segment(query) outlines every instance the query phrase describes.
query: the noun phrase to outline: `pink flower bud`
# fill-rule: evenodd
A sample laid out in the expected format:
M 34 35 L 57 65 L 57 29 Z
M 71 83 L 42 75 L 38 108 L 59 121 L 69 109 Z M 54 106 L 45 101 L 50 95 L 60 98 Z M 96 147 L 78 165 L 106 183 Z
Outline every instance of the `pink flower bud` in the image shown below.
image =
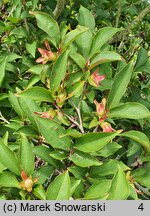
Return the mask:
M 110 132 L 115 131 L 111 126 L 111 124 L 107 122 L 102 122 L 100 125 L 103 130 L 103 132 Z
M 105 75 L 101 75 L 97 72 L 99 71 L 97 70 L 90 76 L 89 81 L 89 83 L 94 86 L 97 87 L 99 86 L 101 81 L 105 79 L 107 77 Z
M 107 118 L 106 113 L 107 115 L 107 112 L 105 108 L 106 106 L 106 100 L 107 99 L 103 98 L 101 103 L 99 103 L 95 100 L 94 99 L 94 103 L 96 106 L 96 115 L 99 117 L 99 121 L 102 122 Z
M 40 57 L 35 61 L 38 63 L 46 64 L 48 60 L 49 61 L 55 61 L 57 57 L 57 54 L 51 51 L 45 50 L 41 48 L 38 48 L 39 53 L 40 51 L 41 57 Z

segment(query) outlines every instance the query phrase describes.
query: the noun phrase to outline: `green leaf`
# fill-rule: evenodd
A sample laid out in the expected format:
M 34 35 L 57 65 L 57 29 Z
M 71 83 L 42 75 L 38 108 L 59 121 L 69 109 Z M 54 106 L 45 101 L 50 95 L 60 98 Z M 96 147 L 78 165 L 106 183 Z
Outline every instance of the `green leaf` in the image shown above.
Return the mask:
M 47 194 L 46 199 L 49 200 L 69 200 L 70 196 L 70 180 L 68 172 L 69 171 L 65 171 L 65 172 L 56 177 L 54 181 L 50 184 L 47 190 Z
M 0 162 L 11 171 L 11 172 L 16 174 L 16 175 L 20 176 L 21 171 L 20 170 L 18 157 L 17 159 L 16 157 L 12 151 L 4 144 L 1 138 L 0 139 Z
M 39 129 L 39 131 L 45 139 L 45 143 L 46 142 L 52 146 L 53 148 L 57 148 L 66 150 L 69 149 L 71 142 L 70 138 L 68 136 L 64 137 L 60 137 L 64 132 L 65 130 L 60 124 L 52 120 L 46 119 L 44 119 L 38 116 L 35 116 L 35 118 L 37 125 Z
M 38 139 L 39 137 L 39 135 L 36 129 L 35 129 L 29 125 L 26 125 L 21 127 L 16 131 L 13 133 L 16 134 L 24 133 L 26 136 Z
M 27 98 L 19 97 L 18 98 L 20 107 L 22 108 L 24 114 L 30 121 L 33 125 L 35 127 L 37 127 L 36 124 L 34 117 L 34 115 L 35 117 L 34 112 L 41 112 L 41 108 L 40 107 L 36 102 L 35 100 L 31 100 Z
M 51 151 L 48 147 L 40 145 L 41 146 L 35 146 L 33 149 L 33 153 L 38 157 L 42 159 L 46 162 L 47 162 L 51 165 L 55 167 L 59 167 L 60 165 L 60 164 L 57 160 L 53 159 L 50 155 Z
M 118 165 L 118 170 L 117 172 L 112 180 L 111 188 L 110 189 L 109 193 L 108 200 L 126 200 L 128 197 L 130 193 L 129 184 L 124 173 L 120 167 Z
M 90 58 L 94 56 L 93 55 L 100 51 L 100 48 L 110 39 L 119 31 L 123 30 L 122 29 L 110 27 L 104 27 L 100 29 L 96 34 L 93 39 L 93 40 L 90 52 Z
M 86 62 L 83 56 L 75 52 L 71 52 L 73 53 L 70 53 L 70 58 L 82 69 L 84 69 Z
M 25 172 L 28 176 L 32 175 L 32 174 L 34 170 L 34 156 L 32 150 L 32 146 L 30 142 L 28 140 L 25 134 L 21 133 L 20 132 L 21 137 L 20 150 L 20 159 L 21 167 Z
M 96 183 L 95 183 L 91 186 L 90 187 L 86 192 L 84 196 L 84 199 L 88 200 L 99 199 L 104 198 L 102 197 L 108 196 L 108 192 L 111 186 L 111 180 L 100 180 L 100 182 Z
M 139 168 L 132 172 L 132 178 L 137 182 L 149 189 L 150 189 L 150 175 L 149 171 L 150 167 L 150 163 L 148 162 L 149 163 L 145 163 L 143 167 Z
M 71 188 L 71 196 L 72 196 L 76 189 L 79 185 L 81 182 L 81 180 L 76 180 L 75 178 L 71 178 L 70 180 Z
M 51 73 L 50 82 L 50 88 L 53 93 L 57 91 L 59 89 L 61 81 L 64 79 L 66 72 L 67 62 L 69 51 L 67 50 L 63 52 L 58 58 L 54 65 Z
M 46 193 L 42 185 L 36 185 L 33 190 L 32 193 L 41 200 L 46 200 Z
M 7 56 L 4 61 L 3 59 L 2 63 L 1 61 L 0 64 L 0 88 L 2 86 L 2 82 L 3 82 L 5 76 L 5 72 L 7 61 Z
M 82 181 L 85 177 L 86 179 L 86 173 L 88 172 L 88 168 L 86 168 L 75 166 L 70 166 L 72 167 L 68 167 L 69 172 L 70 172 L 74 175 L 76 179 L 81 179 Z
M 64 36 L 62 43 L 62 50 L 65 50 L 75 39 L 88 30 L 89 29 L 83 26 L 77 26 L 77 28 L 76 29 L 71 31 Z
M 22 109 L 20 105 L 17 97 L 14 93 L 10 91 L 9 94 L 9 98 L 8 99 L 11 105 L 17 114 L 22 118 L 24 117 L 24 114 Z
M 36 64 L 38 65 L 35 65 L 29 68 L 27 72 L 31 72 L 32 74 L 41 76 L 43 72 L 44 73 L 45 71 L 49 71 L 50 67 L 50 65 L 46 64 L 44 65 L 40 64 Z
M 0 187 L 7 187 L 14 188 L 12 187 L 19 188 L 20 188 L 19 183 L 19 182 L 14 174 L 8 171 L 4 171 L 4 172 L 0 174 Z
M 24 99 L 27 98 L 33 100 L 37 100 L 35 101 L 42 102 L 44 101 L 48 102 L 52 102 L 53 100 L 52 96 L 51 95 L 50 91 L 45 88 L 37 86 L 30 88 L 26 90 L 25 90 L 18 94 L 18 96 L 24 98 Z
M 118 166 L 119 165 L 123 171 L 126 171 L 131 169 L 125 165 L 122 161 L 118 161 L 113 159 L 110 159 L 106 161 L 100 166 L 98 167 L 92 167 L 90 173 L 90 177 L 95 178 L 100 178 L 104 176 L 114 175 L 117 172 Z
M 23 57 L 17 54 L 12 52 L 13 53 L 4 53 L 0 55 L 0 62 L 5 60 L 7 57 L 7 62 L 12 62 L 17 59 L 21 58 Z
M 145 65 L 148 60 L 148 54 L 147 50 L 142 47 L 139 51 L 137 57 L 136 63 L 135 66 L 135 70 L 144 65 L 144 63 Z
M 7 169 L 0 161 L 0 173 L 1 173 L 5 170 Z
M 145 150 L 145 151 L 150 153 L 150 142 L 147 136 L 143 133 L 139 131 L 129 130 L 131 131 L 125 132 L 123 133 L 118 136 L 123 136 L 133 140 L 137 142 L 143 146 Z
M 10 35 L 15 35 L 17 39 L 18 38 L 24 38 L 28 39 L 29 37 L 29 32 L 23 27 L 19 26 L 19 27 L 14 28 L 10 31 L 9 35 L 12 36 Z
M 70 128 L 69 128 L 64 132 L 65 133 L 60 136 L 61 137 L 70 136 L 76 138 L 80 137 L 82 135 L 78 130 Z
M 82 94 L 84 85 L 85 83 L 86 82 L 81 80 L 73 84 L 71 85 L 73 86 L 71 86 L 67 89 L 68 97 L 78 97 Z
M 40 77 L 36 75 L 32 75 L 30 78 L 26 87 L 26 89 L 33 87 L 33 85 L 37 83 L 38 81 L 39 83 Z
M 109 142 L 115 137 L 119 134 L 121 133 L 121 131 L 117 131 L 115 132 L 104 133 L 102 132 L 92 133 L 88 133 L 83 135 L 77 139 L 76 140 L 75 148 L 81 151 L 86 152 L 88 153 L 97 151 L 101 149 Z
M 41 12 L 31 12 L 31 14 L 33 14 L 36 18 L 38 27 L 48 34 L 50 38 L 52 43 L 53 43 L 53 45 L 57 46 L 59 45 L 60 37 L 59 39 L 60 33 L 59 27 L 56 21 L 49 15 L 45 13 Z
M 75 153 L 71 154 L 70 159 L 72 161 L 74 161 L 72 162 L 78 166 L 83 167 L 97 166 L 99 166 L 103 163 L 102 162 L 97 160 L 97 159 L 93 157 L 88 154 L 82 152 L 76 151 Z
M 37 43 L 35 40 L 34 42 L 30 43 L 32 44 L 26 43 L 25 47 L 26 46 L 27 51 L 31 54 L 33 58 L 35 58 L 35 54 L 37 45 Z
M 90 11 L 86 8 L 82 6 L 80 6 L 79 13 L 79 24 L 83 26 L 89 27 L 90 31 L 93 32 L 95 28 L 95 21 L 94 17 Z
M 85 32 L 77 38 L 75 42 L 76 42 L 77 47 L 81 55 L 82 55 L 86 58 L 84 59 L 89 59 L 89 54 L 92 42 L 92 34 L 90 30 L 89 30 Z
M 54 169 L 52 166 L 46 165 L 47 166 L 42 166 L 38 169 L 34 171 L 33 176 L 33 178 L 38 178 L 37 184 L 44 184 L 46 180 L 50 177 L 51 177 L 52 173 L 53 175 Z
M 63 160 L 67 158 L 67 156 L 68 156 L 66 152 L 59 150 L 55 150 L 51 152 L 50 155 L 51 157 L 57 160 L 63 161 Z
M 101 51 L 103 52 L 99 52 L 101 53 L 97 55 L 91 62 L 90 66 L 90 70 L 97 66 L 97 65 L 102 64 L 108 62 L 118 61 L 122 60 L 122 57 L 118 54 L 114 52 L 110 51 Z
M 114 154 L 118 149 L 122 148 L 123 147 L 115 142 L 111 142 L 109 143 L 105 146 L 105 147 L 100 150 L 101 151 L 96 152 L 98 156 L 106 157 L 110 157 L 109 156 Z
M 108 113 L 108 117 L 113 118 L 123 118 L 136 119 L 140 119 L 148 117 L 150 117 L 150 113 L 148 109 L 146 107 L 139 103 L 133 102 L 128 102 L 124 104 L 122 104 L 120 105 L 111 109 Z
M 116 74 L 115 78 L 108 96 L 107 104 L 107 108 L 111 109 L 112 108 L 118 105 L 118 104 L 120 100 L 124 94 L 126 90 L 130 80 L 132 74 L 133 68 L 133 67 L 132 63 L 127 64 L 124 68 L 123 66 L 123 69 Z

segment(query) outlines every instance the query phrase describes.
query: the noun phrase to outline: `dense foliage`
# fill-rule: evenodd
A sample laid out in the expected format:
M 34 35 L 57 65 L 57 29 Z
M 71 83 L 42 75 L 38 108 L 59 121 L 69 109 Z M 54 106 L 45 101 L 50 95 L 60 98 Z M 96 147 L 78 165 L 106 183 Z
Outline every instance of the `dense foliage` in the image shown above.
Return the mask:
M 71 0 L 54 1 L 38 0 L 18 0 L 12 1 L 4 0 L 0 5 L 1 9 L 0 32 L 1 36 L 0 45 L 0 157 L 0 199 L 26 199 L 55 200 L 84 199 L 88 200 L 97 199 L 107 200 L 150 199 L 150 111 L 150 61 L 149 57 L 150 29 L 149 23 L 150 19 L 150 6 L 147 1 L 127 0 L 119 1 L 113 0 Z

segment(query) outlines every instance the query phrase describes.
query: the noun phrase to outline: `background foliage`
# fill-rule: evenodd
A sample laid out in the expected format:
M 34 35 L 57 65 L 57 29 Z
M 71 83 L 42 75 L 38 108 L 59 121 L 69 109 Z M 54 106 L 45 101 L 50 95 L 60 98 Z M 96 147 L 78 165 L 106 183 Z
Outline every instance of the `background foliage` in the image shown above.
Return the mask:
M 32 199 L 50 200 L 85 199 L 119 200 L 130 199 L 150 199 L 150 112 L 150 62 L 149 58 L 150 54 L 149 48 L 150 40 L 150 5 L 148 1 L 130 0 L 109 0 L 66 0 L 59 1 L 37 0 L 27 1 L 17 0 L 13 1 L 3 0 L 0 4 L 0 32 L 1 36 L 0 43 L 0 143 L 0 199 Z

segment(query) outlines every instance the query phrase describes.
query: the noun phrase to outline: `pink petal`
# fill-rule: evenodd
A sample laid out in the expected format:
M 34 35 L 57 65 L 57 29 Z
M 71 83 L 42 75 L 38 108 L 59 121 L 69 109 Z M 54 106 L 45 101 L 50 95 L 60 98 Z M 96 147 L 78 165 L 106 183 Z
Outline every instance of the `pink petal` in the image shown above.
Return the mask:
M 35 62 L 40 63 L 44 61 L 44 58 L 42 57 L 39 57 L 39 58 L 35 60 L 37 61 Z

